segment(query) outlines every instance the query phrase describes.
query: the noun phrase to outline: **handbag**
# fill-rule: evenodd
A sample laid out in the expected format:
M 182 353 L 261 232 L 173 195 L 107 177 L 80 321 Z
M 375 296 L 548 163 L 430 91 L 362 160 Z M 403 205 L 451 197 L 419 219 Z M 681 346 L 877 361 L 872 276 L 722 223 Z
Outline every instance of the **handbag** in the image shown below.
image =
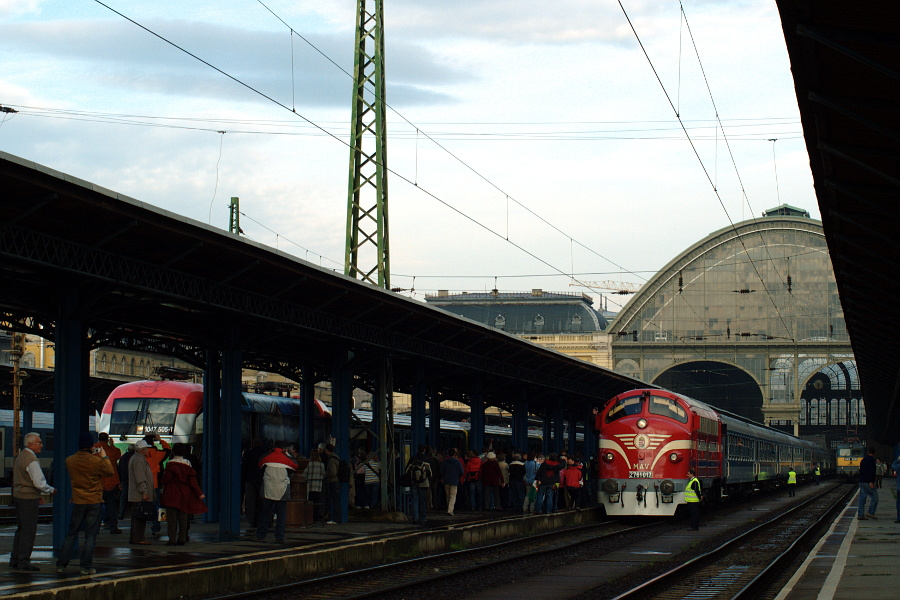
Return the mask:
M 133 510 L 133 514 L 136 519 L 147 521 L 153 521 L 157 519 L 157 510 L 153 502 L 145 501 L 134 503 Z

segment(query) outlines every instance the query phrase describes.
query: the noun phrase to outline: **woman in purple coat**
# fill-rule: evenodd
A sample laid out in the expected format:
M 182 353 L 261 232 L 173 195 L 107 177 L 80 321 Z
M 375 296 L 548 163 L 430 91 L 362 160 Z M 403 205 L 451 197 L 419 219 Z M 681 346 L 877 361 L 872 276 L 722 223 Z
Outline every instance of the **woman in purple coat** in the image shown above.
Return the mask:
M 161 482 L 163 489 L 159 503 L 167 509 L 168 545 L 184 545 L 187 539 L 188 516 L 207 512 L 207 507 L 203 501 L 205 497 L 198 483 L 196 473 L 185 456 L 189 450 L 187 444 L 178 443 L 173 446 L 173 458 L 168 461 Z

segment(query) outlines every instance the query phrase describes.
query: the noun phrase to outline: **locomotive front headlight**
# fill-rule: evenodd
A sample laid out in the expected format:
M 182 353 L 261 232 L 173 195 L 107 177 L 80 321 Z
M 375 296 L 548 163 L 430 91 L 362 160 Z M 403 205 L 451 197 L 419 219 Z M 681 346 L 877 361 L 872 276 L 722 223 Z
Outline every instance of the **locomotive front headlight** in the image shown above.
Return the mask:
M 603 491 L 609 494 L 615 493 L 619 491 L 619 487 L 617 481 L 610 479 L 606 479 L 608 480 L 604 480 L 601 486 L 602 490 Z
M 647 427 L 648 423 L 646 419 L 642 418 L 640 418 L 637 422 L 636 424 L 639 429 L 643 429 Z
M 676 463 L 680 461 L 681 460 L 681 456 L 676 452 L 672 452 L 671 454 L 670 452 L 669 458 L 671 462 Z
M 614 459 L 614 454 L 611 452 L 607 452 L 602 455 L 602 459 L 607 463 L 611 463 Z

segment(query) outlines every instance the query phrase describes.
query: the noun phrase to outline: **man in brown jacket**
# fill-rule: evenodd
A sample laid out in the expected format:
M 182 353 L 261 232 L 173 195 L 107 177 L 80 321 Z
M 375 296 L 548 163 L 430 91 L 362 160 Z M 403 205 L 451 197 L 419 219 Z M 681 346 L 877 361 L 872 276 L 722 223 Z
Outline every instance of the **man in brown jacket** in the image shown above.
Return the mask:
M 81 575 L 93 575 L 97 571 L 91 567 L 96 538 L 100 528 L 100 513 L 103 496 L 103 478 L 111 476 L 114 472 L 110 459 L 101 445 L 94 447 L 93 435 L 89 432 L 82 432 L 79 438 L 79 450 L 66 459 L 66 467 L 70 476 L 72 487 L 72 515 L 69 529 L 56 563 L 58 573 L 63 573 L 70 560 L 80 530 L 84 525 L 85 539 L 80 558 Z
M 23 571 L 38 571 L 41 570 L 30 562 L 37 531 L 38 507 L 44 502 L 40 494 L 56 494 L 56 489 L 47 484 L 36 455 L 42 450 L 42 442 L 40 434 L 32 432 L 24 436 L 24 447 L 18 454 L 14 463 L 13 478 L 13 500 L 15 507 L 17 522 L 9 564 L 11 568 Z

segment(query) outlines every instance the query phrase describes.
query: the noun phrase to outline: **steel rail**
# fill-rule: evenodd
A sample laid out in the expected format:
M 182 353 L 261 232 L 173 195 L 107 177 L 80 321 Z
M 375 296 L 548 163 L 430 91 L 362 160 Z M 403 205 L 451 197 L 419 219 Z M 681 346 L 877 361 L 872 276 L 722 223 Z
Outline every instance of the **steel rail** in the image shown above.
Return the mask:
M 522 540 L 533 541 L 559 539 L 561 535 L 577 533 L 592 529 L 615 525 L 618 521 L 602 521 L 563 530 L 553 530 L 525 537 L 520 537 L 496 543 L 409 559 L 341 573 L 248 591 L 214 597 L 206 600 L 234 600 L 261 595 L 298 590 L 302 588 L 357 579 L 374 575 L 402 567 L 423 566 L 430 562 L 437 562 L 448 558 L 459 559 L 470 555 L 482 557 L 493 553 L 487 551 L 504 549 L 513 546 L 521 546 Z M 448 572 L 434 573 L 428 576 L 418 576 L 412 580 L 401 582 L 391 586 L 379 587 L 354 595 L 340 594 L 341 600 L 355 600 L 399 592 L 414 586 L 437 582 L 448 578 L 517 560 L 524 558 L 521 554 L 479 562 L 471 567 L 454 569 Z M 659 520 L 650 523 L 628 527 L 596 537 L 582 539 L 570 544 L 552 545 L 544 549 L 529 548 L 528 557 L 532 558 L 544 554 L 559 552 L 560 548 L 568 548 L 610 537 L 614 537 L 660 524 Z
M 714 549 L 702 554 L 615 597 L 611 600 L 630 600 L 645 599 L 652 596 L 651 591 L 664 584 L 678 580 L 694 570 L 725 556 L 728 551 L 742 543 L 749 537 L 775 525 L 831 493 L 836 488 L 830 488 L 817 495 L 807 499 L 796 506 L 789 509 L 767 521 L 731 539 Z M 825 514 L 830 514 L 856 490 L 851 489 L 840 498 Z M 820 518 L 812 526 L 808 527 L 800 537 L 804 537 L 819 526 Z M 751 598 L 748 596 L 737 596 L 734 598 Z
M 835 503 L 813 524 L 809 527 L 783 552 L 776 557 L 755 577 L 733 596 L 730 600 L 738 600 L 757 599 L 759 595 L 771 582 L 774 576 L 781 573 L 800 551 L 800 546 L 811 539 L 814 533 L 822 527 L 826 521 L 833 519 L 836 513 L 842 510 L 841 505 L 852 497 L 856 491 L 855 487 L 850 489 Z

